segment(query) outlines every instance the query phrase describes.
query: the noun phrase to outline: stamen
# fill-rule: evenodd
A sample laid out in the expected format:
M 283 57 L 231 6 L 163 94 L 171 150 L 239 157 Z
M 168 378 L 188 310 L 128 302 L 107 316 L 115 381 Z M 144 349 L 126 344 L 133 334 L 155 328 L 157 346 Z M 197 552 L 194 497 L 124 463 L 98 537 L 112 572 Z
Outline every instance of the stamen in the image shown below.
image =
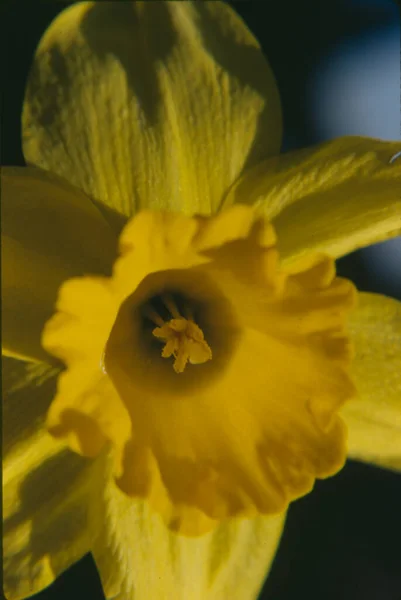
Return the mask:
M 206 362 L 212 358 L 212 353 L 211 349 L 204 338 L 203 332 L 197 324 L 190 320 L 180 317 L 172 319 L 161 327 L 155 328 L 152 333 L 155 337 L 166 343 L 165 344 L 162 351 L 162 358 L 168 358 L 173 355 L 175 359 L 173 366 L 176 373 L 182 373 L 189 361 L 192 364 L 201 364 Z
M 143 308 L 143 315 L 153 322 L 155 324 L 161 327 L 165 324 L 165 322 L 159 314 L 149 305 L 145 305 Z
M 193 322 L 194 320 L 194 316 L 191 307 L 186 304 L 183 308 L 183 312 L 186 319 Z
M 170 294 L 164 293 L 161 297 L 161 299 L 164 304 L 169 311 L 172 316 L 176 319 L 179 319 L 181 316 L 174 300 Z

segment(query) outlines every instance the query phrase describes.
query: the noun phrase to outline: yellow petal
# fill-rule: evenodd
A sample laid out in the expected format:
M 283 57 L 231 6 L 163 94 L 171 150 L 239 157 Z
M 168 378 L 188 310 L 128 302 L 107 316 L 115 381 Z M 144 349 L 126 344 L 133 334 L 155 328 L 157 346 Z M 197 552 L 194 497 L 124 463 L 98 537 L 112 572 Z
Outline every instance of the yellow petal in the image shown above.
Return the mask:
M 277 549 L 286 516 L 282 514 L 271 517 L 257 517 L 253 519 L 232 519 L 218 526 L 216 530 L 199 538 L 186 538 L 168 530 L 159 515 L 151 510 L 147 503 L 124 495 L 112 482 L 110 473 L 110 482 L 104 490 L 98 501 L 104 514 L 104 525 L 93 548 L 93 553 L 105 591 L 107 582 L 109 591 L 113 592 L 112 579 L 118 589 L 121 582 L 121 599 L 140 598 L 187 600 L 255 600 L 262 584 L 269 571 Z
M 400 192 L 401 170 L 401 157 L 391 161 L 392 157 L 401 149 L 401 142 L 384 142 L 368 138 L 348 137 L 325 143 L 314 148 L 289 153 L 266 161 L 247 173 L 232 190 L 226 200 L 225 206 L 237 202 L 248 203 L 255 206 L 274 224 L 278 237 L 278 248 L 282 259 L 288 259 L 315 250 L 322 251 L 338 258 L 360 247 L 366 246 L 401 233 L 401 197 Z
M 97 209 L 85 195 L 62 179 L 40 169 L 19 167 L 3 167 L 1 171 L 2 261 L 2 338 L 3 352 L 9 355 L 35 359 L 50 360 L 40 344 L 41 331 L 46 321 L 53 312 L 57 291 L 63 280 L 86 272 L 106 273 L 110 270 L 115 251 L 115 238 L 106 222 Z
M 273 76 L 255 39 L 232 9 L 221 2 L 156 2 L 81 2 L 67 9 L 49 27 L 37 50 L 28 84 L 23 114 L 23 143 L 25 160 L 61 175 L 103 203 L 127 216 L 144 207 L 169 209 L 191 214 L 216 212 L 226 191 L 243 169 L 279 152 L 281 136 L 281 117 L 278 94 Z
M 161 513 L 171 529 L 190 536 L 200 536 L 231 516 L 247 517 L 283 512 L 291 500 L 310 491 L 315 479 L 333 475 L 343 464 L 346 453 L 344 425 L 335 412 L 355 391 L 347 372 L 350 354 L 345 328 L 345 314 L 354 304 L 355 290 L 350 282 L 336 277 L 332 258 L 316 254 L 292 264 L 291 271 L 282 272 L 274 244 L 275 236 L 270 224 L 255 217 L 252 208 L 237 205 L 213 218 L 191 218 L 178 214 L 143 211 L 128 223 L 120 238 L 121 254 L 110 278 L 76 278 L 62 285 L 57 305 L 58 312 L 45 326 L 43 342 L 47 350 L 66 363 L 68 368 L 60 377 L 57 395 L 49 411 L 47 423 L 52 433 L 67 438 L 73 450 L 93 457 L 108 439 L 115 449 L 115 482 L 128 496 L 146 498 L 153 509 Z M 179 350 L 175 346 L 162 354 L 165 335 L 154 337 L 154 319 L 162 322 L 166 311 L 181 322 L 188 306 L 211 350 L 210 360 L 177 369 L 170 355 Z
M 99 484 L 102 480 L 101 461 L 91 461 L 79 457 L 49 435 L 44 426 L 44 417 L 55 391 L 55 373 L 45 365 L 26 363 L 10 358 L 3 358 L 2 369 L 3 391 L 3 571 L 5 596 L 10 600 L 18 600 L 36 593 L 53 582 L 56 577 L 90 550 L 92 537 L 100 525 L 97 519 L 95 498 L 99 493 Z
M 401 470 L 401 303 L 397 300 L 376 294 L 360 293 L 358 307 L 350 319 L 350 331 L 356 352 L 353 368 L 353 375 L 359 394 L 358 399 L 342 408 L 341 413 L 348 427 L 349 437 L 349 453 L 351 457 L 390 468 Z

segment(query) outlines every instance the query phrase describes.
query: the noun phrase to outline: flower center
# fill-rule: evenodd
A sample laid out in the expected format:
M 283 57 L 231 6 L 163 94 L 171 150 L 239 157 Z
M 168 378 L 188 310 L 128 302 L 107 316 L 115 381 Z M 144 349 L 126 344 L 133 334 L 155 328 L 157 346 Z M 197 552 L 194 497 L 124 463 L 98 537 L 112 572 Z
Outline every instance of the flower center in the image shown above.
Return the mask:
M 202 329 L 194 322 L 192 312 L 190 308 L 186 306 L 185 309 L 186 317 L 182 316 L 173 297 L 169 294 L 162 294 L 161 301 L 172 316 L 168 321 L 164 321 L 160 314 L 149 304 L 144 309 L 144 315 L 159 327 L 153 329 L 152 334 L 158 339 L 165 343 L 161 354 L 163 358 L 169 358 L 174 355 L 175 360 L 173 366 L 175 373 L 182 373 L 189 361 L 192 364 L 201 364 L 206 362 L 212 358 L 212 351 L 205 339 Z

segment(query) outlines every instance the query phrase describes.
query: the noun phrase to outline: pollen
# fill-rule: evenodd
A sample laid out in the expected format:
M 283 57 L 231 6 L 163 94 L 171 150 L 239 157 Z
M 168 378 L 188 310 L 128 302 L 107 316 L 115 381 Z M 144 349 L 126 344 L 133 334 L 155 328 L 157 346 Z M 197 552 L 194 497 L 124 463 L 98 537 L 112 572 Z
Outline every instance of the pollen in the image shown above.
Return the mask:
M 212 351 L 205 339 L 203 331 L 194 321 L 192 313 L 189 307 L 185 307 L 185 316 L 181 315 L 173 298 L 167 294 L 163 294 L 161 299 L 164 305 L 171 315 L 171 319 L 164 321 L 157 311 L 148 305 L 146 308 L 146 316 L 158 326 L 152 330 L 153 336 L 164 343 L 161 355 L 164 359 L 174 356 L 173 370 L 177 373 L 182 373 L 188 363 L 193 364 L 202 364 L 212 359 Z

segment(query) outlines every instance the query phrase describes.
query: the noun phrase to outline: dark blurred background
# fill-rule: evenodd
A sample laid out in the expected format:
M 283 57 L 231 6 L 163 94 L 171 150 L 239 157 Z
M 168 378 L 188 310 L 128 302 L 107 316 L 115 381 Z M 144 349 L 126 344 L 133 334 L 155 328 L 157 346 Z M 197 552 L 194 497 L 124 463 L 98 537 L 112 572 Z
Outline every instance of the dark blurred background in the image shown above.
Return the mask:
M 401 139 L 400 116 L 400 10 L 396 0 L 289 0 L 282 2 L 267 0 L 244 0 L 231 2 L 259 40 L 276 76 L 282 100 L 285 127 L 284 150 L 299 148 L 341 135 L 363 135 L 387 139 Z M 282 542 L 270 575 L 260 596 L 260 600 L 401 600 L 401 475 L 350 460 L 339 476 L 317 483 L 314 492 L 291 506 Z M 24 165 L 20 142 L 20 118 L 24 87 L 33 53 L 42 34 L 53 18 L 71 2 L 11 2 L 2 19 L 3 97 L 1 120 L 1 163 L 5 165 Z M 401 238 L 351 254 L 337 262 L 339 274 L 351 278 L 361 290 L 382 293 L 401 299 Z M 32 597 L 37 600 L 104 599 L 93 560 L 89 554 L 57 580 L 50 588 Z

